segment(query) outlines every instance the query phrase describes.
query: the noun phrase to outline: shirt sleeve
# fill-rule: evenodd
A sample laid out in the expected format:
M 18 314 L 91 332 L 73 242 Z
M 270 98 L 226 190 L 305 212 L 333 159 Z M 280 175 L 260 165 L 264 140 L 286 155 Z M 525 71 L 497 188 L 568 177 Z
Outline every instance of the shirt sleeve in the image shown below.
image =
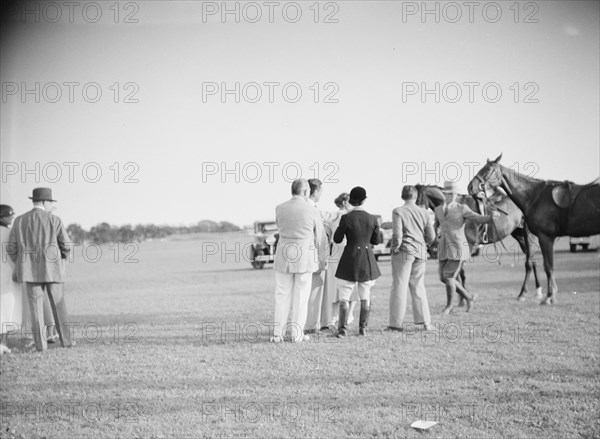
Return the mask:
M 340 222 L 334 234 L 334 242 L 338 244 L 339 244 L 343 241 L 346 231 L 346 224 L 345 215 L 343 215 L 340 220 Z
M 380 243 L 380 229 L 378 223 L 377 225 L 377 221 L 375 221 L 375 227 L 374 227 L 370 241 L 370 242 L 372 245 L 376 245 Z
M 479 224 L 483 224 L 489 222 L 490 220 L 490 216 L 486 215 L 480 215 L 474 212 L 466 205 L 462 205 L 463 217 L 466 220 L 470 220 L 475 222 Z
M 66 259 L 71 249 L 69 244 L 71 244 L 69 235 L 64 226 L 61 220 L 57 216 L 58 225 L 58 229 L 57 238 L 58 244 L 61 254 L 61 259 Z
M 398 248 L 401 244 L 403 235 L 402 230 L 402 220 L 400 215 L 397 209 L 394 209 L 392 213 L 392 240 L 391 245 L 392 249 Z
M 322 219 L 325 222 L 331 222 L 329 223 L 336 221 L 338 217 L 340 214 L 339 210 L 337 211 L 319 211 Z
M 9 236 L 8 242 L 6 248 L 6 252 L 14 263 L 16 263 L 18 255 L 18 252 L 16 238 L 15 227 L 13 226 L 10 231 Z
M 425 229 L 424 233 L 424 237 L 426 244 L 429 244 L 435 240 L 435 232 L 433 224 L 431 219 L 428 213 L 426 213 L 427 217 Z

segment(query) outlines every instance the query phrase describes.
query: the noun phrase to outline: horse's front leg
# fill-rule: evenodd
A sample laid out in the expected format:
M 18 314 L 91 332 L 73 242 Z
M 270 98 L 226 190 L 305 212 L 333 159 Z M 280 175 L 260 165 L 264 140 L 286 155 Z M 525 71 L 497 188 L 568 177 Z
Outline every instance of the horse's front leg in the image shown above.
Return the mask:
M 551 238 L 545 235 L 540 234 L 539 240 L 544 262 L 544 267 L 548 281 L 548 290 L 547 295 L 540 304 L 544 305 L 549 304 L 555 304 L 557 301 L 556 297 L 558 290 L 553 270 L 554 260 L 554 238 Z

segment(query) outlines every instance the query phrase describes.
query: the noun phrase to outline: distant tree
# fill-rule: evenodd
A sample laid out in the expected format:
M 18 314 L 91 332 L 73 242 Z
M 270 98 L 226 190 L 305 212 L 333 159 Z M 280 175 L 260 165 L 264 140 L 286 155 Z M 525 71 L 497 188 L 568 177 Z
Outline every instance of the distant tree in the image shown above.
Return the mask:
M 116 241 L 116 228 L 105 222 L 104 222 L 92 227 L 89 234 L 89 238 L 94 242 L 101 243 L 105 243 L 112 242 Z
M 136 225 L 133 231 L 134 237 L 134 239 L 140 242 L 146 239 L 146 232 L 144 226 L 140 224 Z
M 190 227 L 181 225 L 177 226 L 146 224 L 138 224 L 134 226 L 129 224 L 118 227 L 105 222 L 100 223 L 92 227 L 89 232 L 84 229 L 78 224 L 71 224 L 67 227 L 67 231 L 74 242 L 79 243 L 88 240 L 99 243 L 120 242 L 125 243 L 135 241 L 141 242 L 147 239 L 158 239 L 177 234 L 225 232 L 239 231 L 240 227 L 230 222 L 224 221 L 218 223 L 210 220 L 203 220 Z
M 124 225 L 119 228 L 117 232 L 117 241 L 126 243 L 127 242 L 132 242 L 135 238 L 135 237 L 134 231 L 131 225 Z
M 241 228 L 232 223 L 224 221 L 223 221 L 219 223 L 219 231 L 224 232 L 226 232 L 239 231 L 240 229 Z
M 85 240 L 87 236 L 87 232 L 78 224 L 70 224 L 66 229 L 72 241 L 76 243 L 81 243 Z
M 219 231 L 219 226 L 216 222 L 209 220 L 203 220 L 197 223 L 197 232 L 201 232 L 206 233 L 215 232 Z

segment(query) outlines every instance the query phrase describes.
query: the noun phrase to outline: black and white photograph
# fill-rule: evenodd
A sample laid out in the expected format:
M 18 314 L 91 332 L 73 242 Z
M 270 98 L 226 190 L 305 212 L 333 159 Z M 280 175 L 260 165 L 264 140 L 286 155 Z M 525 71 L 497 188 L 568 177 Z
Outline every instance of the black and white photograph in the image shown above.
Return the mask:
M 0 51 L 0 439 L 383 438 L 600 438 L 600 0 L 401 1 L 385 0 L 208 1 L 192 0 L 6 0 L 1 4 Z

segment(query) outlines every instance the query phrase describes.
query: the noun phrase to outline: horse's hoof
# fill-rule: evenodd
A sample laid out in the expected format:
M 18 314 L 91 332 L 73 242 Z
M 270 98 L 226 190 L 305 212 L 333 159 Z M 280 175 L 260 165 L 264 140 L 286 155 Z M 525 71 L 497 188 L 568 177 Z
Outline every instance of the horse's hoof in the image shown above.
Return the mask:
M 520 302 L 523 302 L 527 299 L 523 296 L 518 296 L 517 300 Z
M 557 304 L 557 299 L 555 297 L 551 297 L 553 298 L 550 298 L 550 303 L 553 304 Z
M 543 299 L 540 303 L 540 305 L 551 305 L 552 303 L 551 299 L 547 297 L 548 298 Z
M 536 289 L 536 294 L 535 298 L 538 299 L 542 299 L 543 295 L 542 290 L 542 288 L 540 287 Z

